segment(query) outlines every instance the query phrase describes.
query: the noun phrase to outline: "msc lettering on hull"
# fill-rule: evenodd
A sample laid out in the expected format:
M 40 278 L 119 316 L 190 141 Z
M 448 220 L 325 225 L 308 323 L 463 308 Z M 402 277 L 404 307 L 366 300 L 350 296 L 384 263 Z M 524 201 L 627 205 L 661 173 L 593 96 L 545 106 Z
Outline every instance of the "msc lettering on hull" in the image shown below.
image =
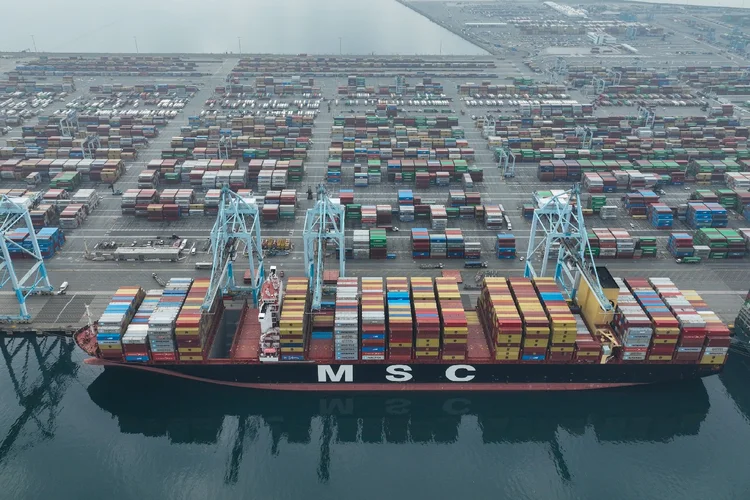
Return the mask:
M 354 374 L 355 370 L 355 365 L 339 365 L 335 367 L 328 365 L 317 365 L 317 377 L 319 383 L 336 382 L 350 383 L 355 382 Z M 400 383 L 414 381 L 414 376 L 412 367 L 408 365 L 388 365 L 384 370 L 384 379 L 388 382 Z M 452 382 L 471 382 L 475 377 L 476 369 L 470 365 L 453 365 L 446 367 L 444 373 L 445 379 Z M 434 380 L 425 381 L 423 382 L 434 382 Z

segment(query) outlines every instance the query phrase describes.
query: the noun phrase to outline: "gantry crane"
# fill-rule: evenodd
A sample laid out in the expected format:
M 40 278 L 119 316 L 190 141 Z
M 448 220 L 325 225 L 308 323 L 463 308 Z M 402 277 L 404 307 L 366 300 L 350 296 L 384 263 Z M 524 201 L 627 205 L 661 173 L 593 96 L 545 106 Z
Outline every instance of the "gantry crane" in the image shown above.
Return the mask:
M 206 310 L 210 309 L 216 295 L 221 289 L 221 293 L 251 293 L 256 306 L 264 276 L 262 242 L 258 207 L 254 198 L 243 198 L 225 185 L 222 189 L 217 218 L 210 234 L 211 245 L 213 253 L 210 285 L 202 308 Z M 234 261 L 237 254 L 236 242 L 245 242 L 249 270 L 252 281 L 250 286 L 241 286 L 236 283 L 234 275 Z
M 305 268 L 313 295 L 312 310 L 320 309 L 322 297 L 324 262 L 325 253 L 324 242 L 331 240 L 338 244 L 339 260 L 339 273 L 341 277 L 345 276 L 345 217 L 344 208 L 338 203 L 334 203 L 329 197 L 323 184 L 318 185 L 318 198 L 314 207 L 307 210 L 303 233 Z
M 26 298 L 30 295 L 41 293 L 51 293 L 53 288 L 50 282 L 28 209 L 32 206 L 33 201 L 27 198 L 12 199 L 3 194 L 0 198 L 0 250 L 2 254 L 0 258 L 0 289 L 10 282 L 19 304 L 19 315 L 0 315 L 0 321 L 21 322 L 32 319 L 26 304 Z M 26 273 L 19 279 L 16 273 L 14 264 L 11 258 L 11 248 L 14 252 L 19 251 L 30 257 L 33 263 Z M 31 243 L 31 249 L 25 247 L 10 238 L 9 233 L 19 226 L 28 228 L 27 241 Z
M 604 311 L 611 311 L 613 307 L 610 301 L 604 294 L 594 262 L 583 217 L 579 183 L 570 190 L 558 193 L 548 199 L 536 199 L 537 207 L 534 211 L 525 268 L 524 277 L 531 278 L 546 276 L 550 257 L 557 253 L 554 275 L 555 280 L 567 294 L 571 300 L 575 299 L 582 280 L 586 282 Z M 541 256 L 541 265 L 538 270 L 533 263 Z

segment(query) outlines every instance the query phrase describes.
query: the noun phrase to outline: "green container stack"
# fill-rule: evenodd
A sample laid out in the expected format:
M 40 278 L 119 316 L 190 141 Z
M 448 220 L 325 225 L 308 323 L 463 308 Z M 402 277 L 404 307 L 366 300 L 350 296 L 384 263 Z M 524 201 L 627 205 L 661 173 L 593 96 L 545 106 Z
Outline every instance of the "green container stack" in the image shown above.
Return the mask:
M 736 192 L 731 189 L 719 189 L 715 191 L 718 198 L 719 204 L 728 209 L 737 209 L 737 199 Z
M 288 182 L 301 182 L 304 172 L 304 164 L 302 160 L 295 160 L 289 160 L 288 177 Z
M 369 233 L 370 255 L 370 259 L 385 259 L 387 254 L 387 244 L 386 231 L 383 229 L 370 229 Z
M 727 257 L 728 244 L 726 238 L 718 229 L 712 228 L 703 228 L 698 231 L 694 237 L 694 244 L 708 246 L 710 249 L 709 259 L 723 259 Z
M 606 196 L 602 195 L 592 195 L 590 199 L 588 208 L 592 209 L 593 213 L 598 213 L 602 210 L 600 209 L 607 204 Z
M 463 174 L 468 172 L 468 164 L 466 160 L 458 159 L 457 160 L 453 160 L 453 162 L 455 170 L 456 177 L 461 177 Z
M 361 220 L 362 213 L 361 212 L 361 204 L 347 204 L 346 207 L 346 220 Z
M 78 189 L 82 181 L 80 172 L 62 172 L 54 176 L 54 177 L 50 182 L 50 187 L 54 189 L 64 189 L 68 191 L 73 191 Z
M 656 238 L 654 237 L 640 237 L 640 247 L 642 251 L 642 257 L 656 257 L 657 253 Z

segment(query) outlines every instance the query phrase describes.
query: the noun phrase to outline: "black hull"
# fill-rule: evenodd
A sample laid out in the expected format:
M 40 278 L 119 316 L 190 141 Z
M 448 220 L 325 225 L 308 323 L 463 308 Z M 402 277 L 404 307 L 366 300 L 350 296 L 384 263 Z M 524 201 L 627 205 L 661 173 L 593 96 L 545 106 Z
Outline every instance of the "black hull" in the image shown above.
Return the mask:
M 479 364 L 392 364 L 388 363 L 344 365 L 305 363 L 241 364 L 192 364 L 138 365 L 134 363 L 120 363 L 95 360 L 106 367 L 145 370 L 160 374 L 226 385 L 265 389 L 334 391 L 349 390 L 395 391 L 400 390 L 489 390 L 493 391 L 514 390 L 574 390 L 648 384 L 657 384 L 693 380 L 720 373 L 723 365 L 677 364 Z

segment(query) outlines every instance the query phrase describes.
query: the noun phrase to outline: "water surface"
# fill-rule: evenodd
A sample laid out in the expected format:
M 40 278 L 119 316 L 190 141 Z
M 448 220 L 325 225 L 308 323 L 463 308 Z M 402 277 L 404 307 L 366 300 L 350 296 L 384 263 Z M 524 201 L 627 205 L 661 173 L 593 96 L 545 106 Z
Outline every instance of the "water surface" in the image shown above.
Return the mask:
M 71 52 L 106 52 L 135 53 L 137 44 L 139 52 L 162 53 L 211 53 L 238 52 L 241 44 L 242 53 L 317 54 L 364 54 L 438 54 L 442 50 L 443 54 L 487 54 L 482 50 L 393 0 L 225 0 L 218 2 L 203 0 L 132 0 L 110 3 L 99 0 L 77 0 L 70 2 L 55 0 L 37 0 L 31 4 L 19 1 L 3 1 L 3 28 L 0 32 L 0 51 L 34 50 L 32 34 L 38 51 Z M 10 18 L 24 22 L 9 22 Z
M 0 341 L 4 362 L 0 361 L 0 475 L 2 498 L 71 500 L 80 498 L 139 499 L 220 499 L 241 498 L 322 500 L 334 498 L 393 499 L 451 498 L 540 499 L 748 499 L 750 481 L 745 468 L 750 459 L 750 390 L 747 385 L 750 363 L 735 355 L 723 375 L 688 384 L 597 392 L 537 394 L 318 394 L 292 394 L 231 389 L 127 372 L 106 372 L 80 363 L 82 355 L 64 341 Z

